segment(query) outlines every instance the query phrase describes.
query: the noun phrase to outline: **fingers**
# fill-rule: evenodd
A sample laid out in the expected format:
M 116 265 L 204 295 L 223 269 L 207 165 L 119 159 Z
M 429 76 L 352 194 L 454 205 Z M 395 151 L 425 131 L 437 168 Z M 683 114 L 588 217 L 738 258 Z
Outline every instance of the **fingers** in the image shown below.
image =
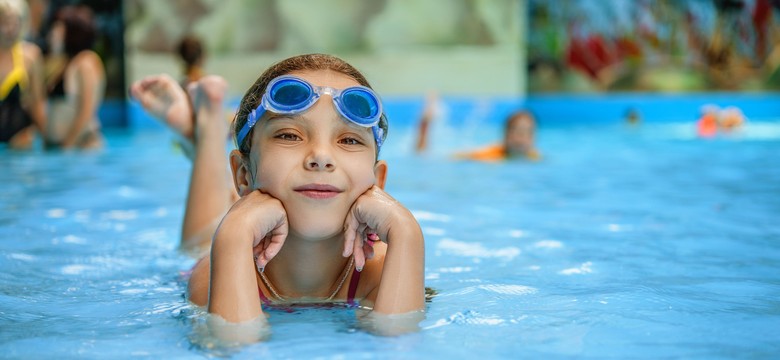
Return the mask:
M 263 272 L 266 266 L 279 252 L 283 245 L 284 239 L 282 239 L 283 235 L 270 235 L 264 238 L 258 246 L 253 249 L 257 271 Z
M 353 249 L 354 245 L 357 235 L 354 230 L 352 231 L 351 232 L 348 228 L 345 232 L 345 236 L 344 247 L 342 254 L 343 257 L 347 257 L 351 255 L 353 253 Z
M 363 268 L 365 266 L 366 258 L 363 249 L 364 244 L 363 237 L 358 235 L 359 238 L 354 242 L 353 247 L 353 253 L 355 264 L 356 269 L 359 273 Z
M 360 234 L 356 232 L 359 225 L 356 219 L 353 214 L 353 210 L 351 209 L 347 216 L 345 222 L 344 231 L 345 235 L 344 248 L 342 254 L 343 257 L 349 257 L 353 252 L 355 243 Z

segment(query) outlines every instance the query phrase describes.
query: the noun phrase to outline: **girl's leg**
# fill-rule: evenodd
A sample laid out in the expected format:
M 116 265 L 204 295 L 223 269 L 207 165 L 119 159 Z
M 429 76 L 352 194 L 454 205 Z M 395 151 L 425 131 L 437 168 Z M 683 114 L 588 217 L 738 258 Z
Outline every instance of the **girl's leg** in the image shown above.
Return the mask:
M 182 247 L 186 250 L 198 251 L 210 246 L 212 237 L 221 219 L 238 197 L 233 184 L 226 152 L 228 133 L 228 125 L 224 120 L 223 102 L 227 84 L 222 77 L 206 76 L 191 85 L 188 90 L 195 114 L 194 141 L 194 151 L 193 164 L 182 232 Z
M 182 231 L 181 246 L 183 250 L 194 253 L 199 253 L 208 249 L 213 233 L 222 217 L 238 197 L 232 184 L 226 152 L 227 125 L 223 119 L 222 106 L 226 85 L 223 79 L 216 77 L 207 77 L 194 84 L 190 92 L 190 98 L 174 79 L 166 75 L 148 77 L 131 85 L 131 94 L 151 115 L 164 122 L 182 137 L 182 141 L 189 149 L 189 157 L 193 163 Z M 193 111 L 196 115 L 193 123 Z

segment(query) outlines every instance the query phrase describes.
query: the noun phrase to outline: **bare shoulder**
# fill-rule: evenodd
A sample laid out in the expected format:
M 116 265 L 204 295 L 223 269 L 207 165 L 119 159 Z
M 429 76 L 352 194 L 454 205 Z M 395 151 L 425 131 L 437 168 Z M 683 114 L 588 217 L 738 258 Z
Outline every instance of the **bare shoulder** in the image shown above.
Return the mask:
M 33 63 L 38 61 L 42 61 L 42 53 L 40 49 L 36 44 L 28 42 L 22 42 L 22 50 L 23 56 L 25 60 L 28 64 Z
M 190 301 L 200 306 L 204 306 L 208 303 L 208 298 L 210 275 L 210 255 L 205 255 L 194 265 L 188 285 L 188 297 Z
M 86 50 L 81 52 L 73 58 L 72 63 L 79 69 L 102 74 L 104 71 L 103 67 L 103 63 L 99 55 L 95 52 L 91 50 Z

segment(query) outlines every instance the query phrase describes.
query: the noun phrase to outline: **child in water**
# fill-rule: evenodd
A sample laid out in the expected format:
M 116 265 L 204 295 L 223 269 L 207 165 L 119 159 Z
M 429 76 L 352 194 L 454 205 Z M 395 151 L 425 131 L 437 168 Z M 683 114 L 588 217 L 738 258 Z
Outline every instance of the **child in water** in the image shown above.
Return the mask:
M 515 158 L 520 158 L 528 160 L 539 160 L 541 156 L 535 147 L 535 134 L 536 122 L 532 114 L 528 111 L 520 110 L 509 115 L 505 121 L 504 138 L 501 143 L 487 146 L 477 149 L 454 154 L 455 159 L 493 162 Z M 436 109 L 436 101 L 435 96 L 428 96 L 425 108 L 421 117 L 418 129 L 418 136 L 415 150 L 420 153 L 426 150 L 428 142 L 427 140 L 430 124 L 435 117 Z
M 456 159 L 461 159 L 483 161 L 496 161 L 515 158 L 520 158 L 528 160 L 539 160 L 541 156 L 534 146 L 535 130 L 536 124 L 533 115 L 527 111 L 516 111 L 508 116 L 505 123 L 504 138 L 503 142 L 499 144 L 495 144 L 471 151 L 458 153 L 454 155 Z
M 730 132 L 738 129 L 745 124 L 745 116 L 739 108 L 734 106 L 729 106 L 721 110 L 717 105 L 708 104 L 703 106 L 700 111 L 701 115 L 696 124 L 696 129 L 699 137 L 708 138 L 716 136 L 720 132 Z
M 233 323 L 262 318 L 265 306 L 305 303 L 335 303 L 358 304 L 378 314 L 400 314 L 418 312 L 424 308 L 424 247 L 421 229 L 411 212 L 383 190 L 389 165 L 377 157 L 387 131 L 387 122 L 379 99 L 361 73 L 343 60 L 324 54 L 310 54 L 288 58 L 268 68 L 243 97 L 233 124 L 236 147 L 228 156 L 232 176 L 219 176 L 228 166 L 224 154 L 227 126 L 222 119 L 222 102 L 226 87 L 224 80 L 213 76 L 205 77 L 189 88 L 192 110 L 184 92 L 170 76 L 153 76 L 134 83 L 130 93 L 150 112 L 183 134 L 191 130 L 195 153 L 182 235 L 182 247 L 189 249 L 210 245 L 210 252 L 194 266 L 188 288 L 190 301 Z

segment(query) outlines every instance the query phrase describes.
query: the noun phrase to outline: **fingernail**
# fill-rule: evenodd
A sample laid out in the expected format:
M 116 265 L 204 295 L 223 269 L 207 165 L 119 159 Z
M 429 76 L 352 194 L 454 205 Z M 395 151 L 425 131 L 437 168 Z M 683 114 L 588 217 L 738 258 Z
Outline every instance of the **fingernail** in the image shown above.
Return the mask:
M 356 269 L 358 272 L 362 272 L 363 267 L 356 267 Z

